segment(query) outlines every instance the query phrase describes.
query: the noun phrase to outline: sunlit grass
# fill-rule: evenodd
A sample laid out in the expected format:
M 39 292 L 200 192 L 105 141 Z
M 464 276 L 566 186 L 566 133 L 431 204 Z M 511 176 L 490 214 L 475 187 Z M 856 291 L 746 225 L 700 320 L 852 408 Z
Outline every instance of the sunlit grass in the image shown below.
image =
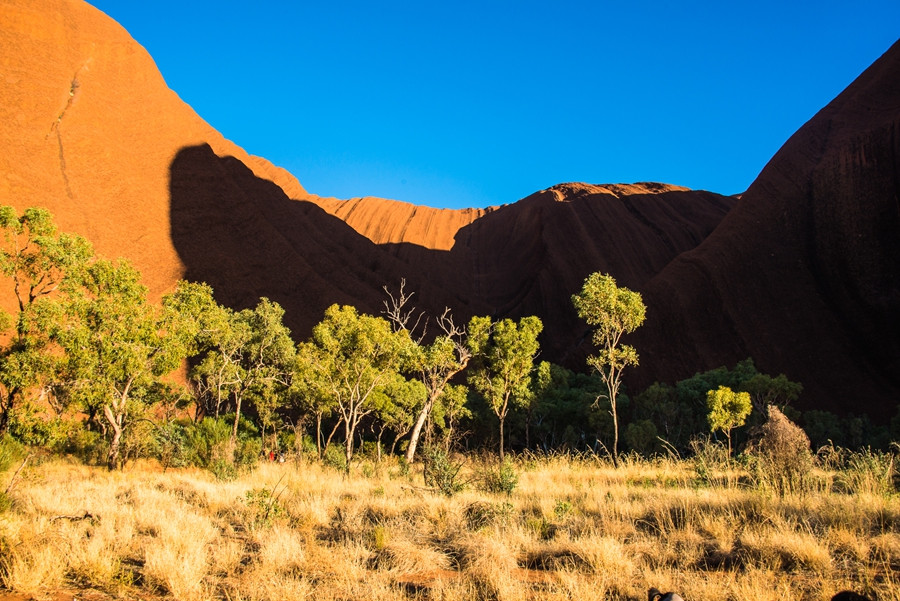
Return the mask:
M 12 507 L 0 515 L 0 583 L 6 589 L 29 595 L 84 588 L 114 597 L 205 599 L 572 599 L 576 598 L 643 599 L 649 586 L 680 591 L 690 601 L 729 599 L 823 599 L 847 587 L 884 599 L 900 599 L 900 499 L 863 474 L 853 474 L 859 493 L 820 483 L 848 480 L 846 475 L 822 472 L 815 487 L 783 497 L 749 484 L 739 468 L 721 479 L 698 478 L 693 461 L 624 459 L 619 470 L 602 461 L 562 457 L 518 459 L 519 486 L 509 495 L 481 492 L 475 476 L 486 468 L 470 457 L 462 477 L 470 481 L 466 490 L 450 498 L 427 489 L 419 476 L 408 476 L 392 461 L 353 470 L 349 476 L 314 462 L 264 464 L 234 481 L 222 482 L 200 470 L 161 470 L 149 462 L 115 473 L 58 460 L 28 467 L 11 491 Z

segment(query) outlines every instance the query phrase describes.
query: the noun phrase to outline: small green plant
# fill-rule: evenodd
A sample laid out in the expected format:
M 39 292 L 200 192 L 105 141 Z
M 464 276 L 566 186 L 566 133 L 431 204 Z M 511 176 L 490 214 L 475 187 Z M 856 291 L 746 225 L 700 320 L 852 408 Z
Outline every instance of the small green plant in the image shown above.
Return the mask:
M 274 494 L 274 491 L 264 487 L 247 491 L 244 501 L 252 515 L 252 524 L 256 527 L 270 527 L 274 521 L 286 515 L 286 511 L 284 507 L 280 502 L 278 496 Z
M 238 476 L 238 471 L 234 464 L 222 458 L 216 460 L 206 468 L 214 475 L 217 480 L 224 481 L 234 481 Z
M 345 472 L 347 471 L 346 457 L 343 449 L 334 445 L 330 445 L 325 449 L 322 460 L 324 464 L 338 471 Z
M 529 518 L 526 522 L 526 526 L 534 532 L 541 540 L 545 541 L 552 540 L 556 534 L 557 528 L 553 523 L 542 517 L 538 518 Z
M 554 517 L 558 520 L 562 520 L 564 519 L 573 513 L 573 508 L 572 504 L 568 501 L 564 500 L 560 500 L 555 503 L 554 509 Z
M 465 486 L 461 480 L 459 474 L 463 464 L 453 462 L 449 455 L 442 447 L 430 445 L 425 448 L 423 453 L 424 463 L 424 477 L 426 485 L 433 487 L 446 496 L 451 496 L 463 490 Z
M 501 462 L 499 466 L 496 470 L 489 470 L 484 475 L 484 482 L 485 488 L 488 492 L 499 493 L 510 495 L 518 485 L 519 478 L 512 460 L 508 455 Z
M 26 453 L 24 446 L 8 434 L 0 437 L 0 472 L 4 472 L 8 470 L 15 464 L 22 460 Z
M 374 551 L 381 551 L 387 546 L 389 538 L 387 529 L 383 525 L 379 524 L 372 529 L 372 543 Z

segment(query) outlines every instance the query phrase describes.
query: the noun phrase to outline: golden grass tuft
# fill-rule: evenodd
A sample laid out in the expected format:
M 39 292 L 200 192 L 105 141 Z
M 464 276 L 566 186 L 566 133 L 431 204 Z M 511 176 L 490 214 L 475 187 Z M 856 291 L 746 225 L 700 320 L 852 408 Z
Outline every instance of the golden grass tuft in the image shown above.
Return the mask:
M 900 496 L 866 490 L 858 494 L 829 489 L 779 496 L 765 489 L 743 487 L 741 473 L 711 481 L 697 478 L 694 462 L 625 460 L 620 469 L 592 460 L 557 457 L 519 461 L 520 486 L 509 496 L 470 489 L 450 498 L 427 490 L 419 476 L 401 478 L 390 463 L 348 476 L 314 463 L 265 464 L 229 483 L 197 470 L 160 470 L 149 464 L 114 473 L 57 460 L 27 467 L 12 493 L 12 508 L 0 514 L 0 586 L 36 598 L 59 590 L 90 589 L 109 598 L 173 598 L 187 601 L 215 599 L 403 600 L 495 600 L 643 599 L 649 585 L 676 590 L 691 601 L 823 598 L 850 587 L 881 599 L 900 599 Z M 840 473 L 821 480 L 842 481 Z

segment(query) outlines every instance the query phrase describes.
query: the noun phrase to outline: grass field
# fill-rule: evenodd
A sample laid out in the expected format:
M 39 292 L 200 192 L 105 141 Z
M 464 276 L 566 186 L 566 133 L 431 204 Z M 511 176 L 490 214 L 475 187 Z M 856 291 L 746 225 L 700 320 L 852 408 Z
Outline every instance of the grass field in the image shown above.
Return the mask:
M 900 502 L 881 463 L 870 469 L 831 471 L 820 462 L 803 491 L 782 495 L 742 471 L 711 471 L 694 460 L 626 460 L 619 469 L 597 459 L 562 457 L 516 459 L 517 485 L 510 495 L 485 492 L 478 482 L 490 464 L 469 458 L 460 475 L 469 485 L 451 498 L 426 488 L 420 475 L 407 476 L 396 462 L 360 463 L 347 475 L 315 462 L 266 463 L 226 483 L 201 470 L 162 470 L 154 463 L 137 463 L 117 473 L 56 459 L 30 462 L 13 483 L 0 514 L 0 584 L 7 591 L 46 599 L 60 591 L 78 591 L 83 598 L 198 599 L 434 600 L 645 599 L 648 586 L 680 592 L 687 601 L 825 599 L 841 589 L 854 589 L 882 600 L 900 600 Z M 9 470 L 2 483 L 5 490 L 15 470 Z

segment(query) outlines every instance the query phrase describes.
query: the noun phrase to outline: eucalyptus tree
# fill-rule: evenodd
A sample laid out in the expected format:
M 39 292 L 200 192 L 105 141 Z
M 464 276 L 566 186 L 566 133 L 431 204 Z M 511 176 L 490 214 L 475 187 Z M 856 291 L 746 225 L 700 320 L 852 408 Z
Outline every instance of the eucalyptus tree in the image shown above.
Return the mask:
M 59 301 L 60 292 L 64 291 L 78 275 L 93 253 L 90 243 L 80 236 L 59 232 L 49 211 L 41 208 L 28 208 L 20 215 L 11 206 L 0 206 L 0 272 L 11 281 L 13 294 L 16 300 L 16 312 L 12 316 L 0 310 L 0 332 L 6 342 L 0 348 L 0 436 L 8 430 L 10 413 L 27 389 L 45 382 L 57 358 L 55 354 L 46 352 L 51 342 L 48 335 L 55 310 L 53 305 Z
M 410 371 L 417 373 L 426 390 L 424 402 L 418 411 L 411 433 L 405 456 L 407 464 L 413 463 L 420 438 L 436 404 L 453 378 L 466 368 L 471 358 L 471 352 L 467 346 L 465 328 L 456 325 L 449 308 L 445 308 L 444 312 L 435 320 L 440 332 L 430 343 L 424 343 L 427 320 L 423 323 L 423 314 L 408 306 L 413 294 L 405 292 L 405 279 L 396 295 L 384 288 L 389 298 L 384 302 L 386 314 L 396 329 L 405 331 L 412 337 L 416 337 L 418 352 L 412 355 Z
M 613 455 L 614 464 L 618 467 L 618 443 L 619 433 L 617 409 L 617 398 L 624 368 L 630 365 L 637 365 L 640 359 L 633 346 L 621 344 L 622 335 L 635 331 L 644 321 L 646 309 L 640 294 L 623 287 L 618 287 L 613 277 L 602 273 L 593 273 L 586 279 L 580 292 L 571 297 L 578 315 L 594 328 L 593 341 L 599 352 L 587 358 L 587 363 L 599 373 L 607 388 L 614 428 Z
M 360 420 L 377 409 L 375 402 L 378 390 L 395 378 L 415 351 L 415 345 L 405 330 L 394 331 L 386 319 L 358 313 L 354 307 L 333 305 L 325 311 L 323 320 L 314 327 L 310 341 L 301 345 L 300 353 L 306 363 L 303 374 L 315 383 L 310 386 L 322 398 L 333 404 L 344 427 L 346 469 L 349 469 L 354 452 L 354 437 Z
M 154 390 L 160 386 L 160 378 L 176 369 L 188 353 L 188 337 L 173 327 L 179 321 L 166 314 L 166 309 L 148 302 L 145 288 L 140 282 L 140 273 L 126 261 L 97 260 L 83 269 L 80 286 L 70 292 L 63 311 L 51 334 L 65 353 L 58 375 L 72 398 L 78 400 L 90 411 L 102 413 L 109 440 L 106 462 L 109 469 L 115 469 L 120 464 L 120 447 L 125 429 L 131 425 L 130 416 L 154 400 Z
M 413 428 L 418 410 L 425 400 L 427 393 L 423 383 L 415 379 L 408 380 L 398 373 L 375 391 L 373 399 L 376 419 L 373 423 L 373 430 L 376 435 L 377 458 L 380 462 L 382 451 L 382 441 L 385 431 L 392 431 L 393 439 L 389 452 L 392 456 L 400 439 L 408 434 Z
M 532 374 L 535 368 L 534 362 L 539 350 L 538 336 L 542 330 L 542 323 L 537 316 L 523 317 L 518 323 L 510 319 L 493 322 L 487 317 L 472 317 L 468 326 L 469 347 L 473 355 L 468 381 L 476 391 L 486 400 L 488 405 L 499 420 L 499 454 L 501 462 L 504 457 L 504 423 L 512 406 L 525 404 L 532 394 Z
M 747 392 L 736 392 L 726 386 L 720 386 L 716 389 L 707 391 L 706 399 L 709 425 L 713 432 L 720 430 L 726 434 L 729 458 L 732 454 L 731 433 L 735 427 L 742 426 L 751 412 L 752 406 L 751 395 Z
M 262 297 L 255 308 L 236 311 L 223 307 L 213 308 L 207 320 L 206 351 L 191 373 L 191 377 L 205 395 L 217 417 L 224 404 L 235 411 L 230 444 L 235 445 L 238 433 L 238 425 L 245 401 L 251 402 L 256 410 L 263 431 L 274 426 L 274 419 L 278 408 L 282 405 L 291 384 L 296 349 L 289 330 L 283 323 L 284 311 L 280 305 Z

